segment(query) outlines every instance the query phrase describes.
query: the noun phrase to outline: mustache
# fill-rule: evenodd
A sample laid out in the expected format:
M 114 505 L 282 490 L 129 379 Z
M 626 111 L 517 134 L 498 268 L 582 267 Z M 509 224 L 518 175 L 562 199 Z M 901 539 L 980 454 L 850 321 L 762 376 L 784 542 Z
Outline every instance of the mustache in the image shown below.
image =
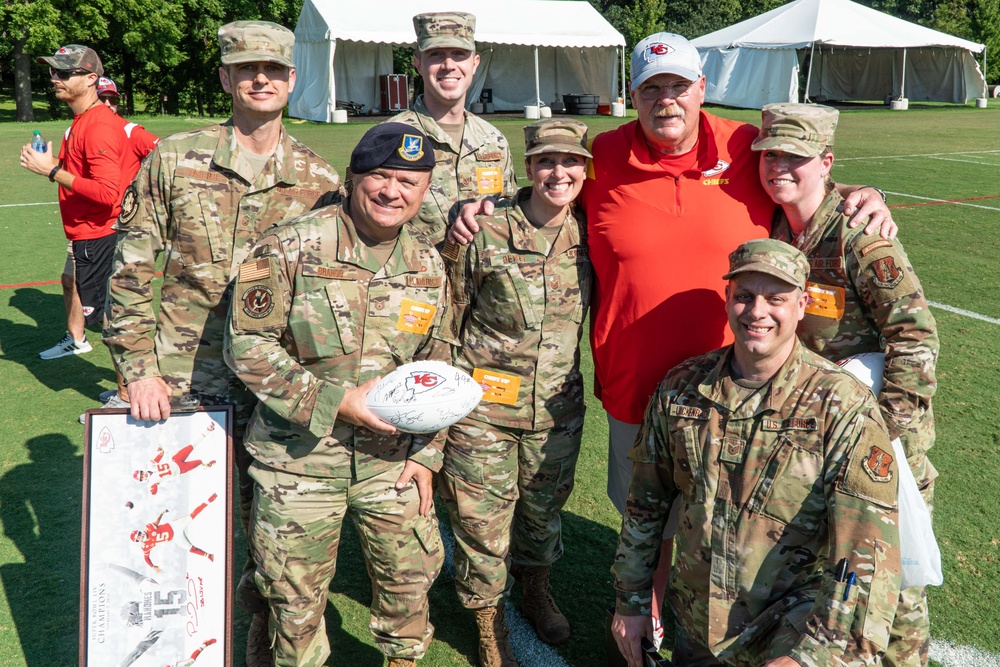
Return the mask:
M 670 107 L 661 107 L 653 110 L 651 114 L 653 118 L 669 118 L 676 117 L 683 120 L 685 117 L 685 113 L 684 109 L 678 106 L 674 106 Z

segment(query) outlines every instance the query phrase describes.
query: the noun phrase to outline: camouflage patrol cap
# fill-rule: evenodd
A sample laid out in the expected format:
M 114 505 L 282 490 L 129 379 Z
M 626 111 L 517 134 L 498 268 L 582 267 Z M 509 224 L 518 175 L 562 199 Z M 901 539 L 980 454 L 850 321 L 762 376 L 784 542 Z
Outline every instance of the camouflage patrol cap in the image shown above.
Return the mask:
M 569 153 L 584 156 L 590 158 L 591 154 L 587 149 L 587 126 L 583 122 L 573 119 L 545 119 L 528 124 L 524 128 L 525 142 L 526 146 L 525 157 L 543 153 Z
M 762 110 L 762 125 L 758 137 L 751 146 L 751 150 L 756 151 L 777 150 L 803 157 L 814 157 L 821 154 L 826 147 L 833 145 L 835 132 L 839 116 L 839 110 L 823 105 L 809 104 L 780 103 L 765 105 Z
M 475 52 L 475 43 L 474 38 L 476 19 L 474 15 L 462 12 L 433 12 L 420 14 L 413 17 L 413 23 L 417 38 L 417 50 L 422 51 L 439 47 L 455 47 Z
M 286 27 L 267 21 L 237 21 L 221 26 L 217 32 L 222 64 L 235 64 L 253 62 L 272 62 L 289 67 L 294 67 L 292 55 L 295 40 L 294 33 Z
M 104 74 L 104 70 L 100 58 L 94 50 L 88 47 L 76 44 L 70 44 L 60 48 L 51 56 L 37 58 L 35 62 L 47 64 L 54 69 L 63 70 L 80 70 L 97 74 L 100 76 Z
M 810 271 L 810 266 L 806 257 L 800 250 L 784 242 L 773 239 L 757 239 L 743 243 L 729 255 L 730 271 L 722 277 L 727 280 L 740 273 L 755 272 L 768 274 L 803 290 Z

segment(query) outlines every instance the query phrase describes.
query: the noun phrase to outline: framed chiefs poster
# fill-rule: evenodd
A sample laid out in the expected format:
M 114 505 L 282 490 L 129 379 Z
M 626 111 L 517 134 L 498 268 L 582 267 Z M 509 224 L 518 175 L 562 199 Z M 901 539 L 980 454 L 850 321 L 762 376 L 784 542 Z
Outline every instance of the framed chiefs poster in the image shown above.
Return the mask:
M 88 412 L 85 439 L 81 569 L 80 638 L 79 663 L 81 667 L 227 667 L 231 664 L 232 590 L 232 462 L 231 445 L 232 409 L 226 405 L 172 413 L 166 421 L 155 422 L 135 421 L 125 409 Z

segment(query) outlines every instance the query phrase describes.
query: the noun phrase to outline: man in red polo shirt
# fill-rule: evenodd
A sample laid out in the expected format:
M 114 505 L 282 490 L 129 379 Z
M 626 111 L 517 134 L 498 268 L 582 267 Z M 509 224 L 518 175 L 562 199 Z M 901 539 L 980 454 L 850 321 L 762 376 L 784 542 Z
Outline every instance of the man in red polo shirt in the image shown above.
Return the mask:
M 631 59 L 631 101 L 639 118 L 594 138 L 590 171 L 580 199 L 588 224 L 588 242 L 597 284 L 592 299 L 591 342 L 595 367 L 595 392 L 607 412 L 609 427 L 608 496 L 623 514 L 633 467 L 627 456 L 637 436 L 647 403 L 667 371 L 684 360 L 732 342 L 727 323 L 724 294 L 729 252 L 746 240 L 768 237 L 775 206 L 759 184 L 758 157 L 749 150 L 759 131 L 752 125 L 720 118 L 701 110 L 706 87 L 697 50 L 683 36 L 659 32 L 637 43 Z M 865 231 L 895 235 L 895 226 L 876 188 L 837 186 L 846 197 L 845 210 L 859 221 L 870 219 Z M 651 611 L 660 640 L 659 613 L 671 560 L 674 525 L 668 525 L 654 582 L 654 607 Z M 448 240 L 468 241 L 477 230 L 474 205 L 465 206 Z M 492 203 L 482 202 L 481 213 L 492 213 Z
M 99 57 L 92 49 L 79 45 L 69 45 L 59 49 L 52 57 L 39 57 L 38 62 L 47 63 L 57 99 L 65 101 L 74 113 L 74 119 L 64 138 L 58 157 L 53 155 L 51 141 L 47 152 L 36 152 L 28 145 L 22 148 L 20 159 L 23 167 L 59 185 L 59 205 L 65 233 L 70 242 L 73 261 L 72 274 L 64 270 L 62 283 L 67 314 L 68 332 L 56 345 L 40 353 L 42 360 L 89 352 L 92 348 L 86 339 L 84 327 L 101 322 L 116 236 L 112 226 L 119 213 L 121 199 L 127 182 L 123 184 L 122 165 L 124 157 L 130 150 L 121 119 L 98 100 L 97 83 L 104 70 Z

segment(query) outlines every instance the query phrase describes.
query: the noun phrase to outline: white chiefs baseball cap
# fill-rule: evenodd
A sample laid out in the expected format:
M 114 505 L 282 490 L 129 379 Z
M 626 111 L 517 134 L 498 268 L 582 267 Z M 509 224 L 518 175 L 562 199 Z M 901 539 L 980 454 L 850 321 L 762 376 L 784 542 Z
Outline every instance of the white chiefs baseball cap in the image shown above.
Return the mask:
M 631 62 L 631 89 L 634 90 L 650 77 L 663 73 L 674 74 L 694 82 L 702 76 L 701 60 L 697 50 L 687 39 L 680 35 L 664 32 L 660 32 L 649 36 L 638 43 L 633 51 Z

